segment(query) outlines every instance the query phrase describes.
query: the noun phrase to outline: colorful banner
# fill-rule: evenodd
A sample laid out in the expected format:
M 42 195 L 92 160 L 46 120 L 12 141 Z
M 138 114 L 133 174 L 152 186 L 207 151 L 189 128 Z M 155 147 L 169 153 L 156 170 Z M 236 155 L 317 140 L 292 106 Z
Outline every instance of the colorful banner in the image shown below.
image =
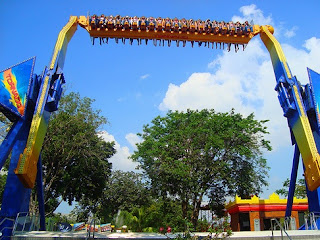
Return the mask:
M 27 98 L 30 86 L 31 79 L 33 72 L 35 57 L 33 57 L 23 62 L 5 70 L 0 73 L 0 102 L 1 108 L 5 115 L 9 115 L 5 113 L 13 114 L 19 117 L 23 117 L 25 113 L 26 104 L 27 102 Z
M 76 231 L 84 230 L 86 226 L 85 222 L 80 222 L 82 223 L 74 223 L 73 226 L 73 230 Z
M 102 232 L 111 232 L 112 230 L 111 223 L 106 223 L 108 224 L 102 224 L 100 225 L 101 231 Z

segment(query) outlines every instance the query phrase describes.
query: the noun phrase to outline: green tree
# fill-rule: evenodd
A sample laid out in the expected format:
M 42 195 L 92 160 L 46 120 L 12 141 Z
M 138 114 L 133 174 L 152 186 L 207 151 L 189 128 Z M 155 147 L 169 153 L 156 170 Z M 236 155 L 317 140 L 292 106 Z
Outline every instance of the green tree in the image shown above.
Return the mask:
M 0 112 L 0 145 L 8 133 L 8 132 L 13 123 L 9 121 L 9 120 L 4 114 Z M 6 184 L 8 165 L 9 167 L 9 159 L 7 159 L 0 173 L 0 206 L 1 206 L 4 190 L 5 184 Z
M 145 209 L 145 224 L 144 228 L 148 227 L 152 227 L 154 231 L 158 231 L 162 227 L 166 229 L 169 225 L 173 230 L 175 232 L 180 232 L 185 230 L 185 226 L 186 222 L 182 215 L 181 203 L 177 200 L 170 198 L 161 198 L 153 201 L 151 205 Z
M 138 134 L 144 140 L 137 145 L 137 149 L 132 156 L 133 160 L 139 162 L 144 173 L 150 180 L 153 192 L 159 196 L 177 198 L 182 206 L 183 218 L 190 218 L 195 228 L 197 223 L 202 200 L 205 196 L 209 197 L 212 203 L 222 208 L 219 203 L 224 202 L 226 196 L 232 196 L 236 193 L 243 197 L 248 197 L 248 195 L 261 192 L 261 187 L 267 184 L 266 180 L 268 167 L 265 160 L 262 156 L 262 149 L 271 150 L 270 143 L 263 138 L 267 131 L 264 125 L 265 121 L 255 120 L 253 113 L 246 117 L 232 111 L 228 113 L 217 113 L 213 110 L 206 110 L 198 111 L 189 110 L 185 112 L 169 111 L 165 117 L 157 116 L 151 123 L 144 126 L 143 133 Z M 189 204 L 193 210 L 191 216 L 187 215 Z
M 2 142 L 6 135 L 9 129 L 12 125 L 12 124 L 9 120 L 4 114 L 0 112 L 0 143 Z
M 6 183 L 7 177 L 7 173 L 5 172 L 0 172 L 0 202 L 1 200 L 0 205 L 1 206 L 2 201 L 3 197 L 4 189 Z
M 307 198 L 306 186 L 305 181 L 304 179 L 298 179 L 296 184 L 295 191 L 294 195 L 295 197 L 300 199 Z M 275 191 L 278 195 L 283 195 L 281 196 L 287 197 L 288 195 L 290 183 L 290 179 L 288 177 L 283 183 L 283 188 L 279 189 Z
M 104 193 L 104 201 L 107 206 L 112 206 L 114 215 L 118 210 L 126 210 L 130 211 L 134 208 L 149 204 L 151 200 L 150 195 L 147 184 L 142 178 L 142 174 L 138 173 L 132 171 L 128 172 L 117 170 L 118 171 L 113 171 L 109 181 L 105 192 Z
M 151 201 L 151 197 L 145 181 L 143 181 L 141 173 L 136 173 L 132 171 L 128 172 L 117 170 L 112 172 L 112 174 L 106 182 L 106 186 L 102 196 L 99 200 L 94 203 L 85 199 L 81 200 L 78 208 L 74 212 L 73 214 L 78 215 L 80 220 L 85 220 L 81 217 L 86 216 L 90 211 L 96 216 L 100 218 L 104 222 L 110 222 L 115 216 L 119 210 L 124 211 L 124 210 L 130 212 L 134 209 L 149 205 Z
M 45 206 L 47 214 L 51 214 L 58 206 L 62 201 L 66 201 L 70 204 L 75 200 L 85 199 L 93 201 L 101 198 L 106 185 L 106 180 L 109 176 L 111 171 L 111 164 L 107 160 L 115 153 L 114 142 L 105 142 L 99 135 L 99 129 L 107 122 L 99 110 L 93 109 L 92 105 L 94 100 L 86 97 L 82 99 L 79 94 L 73 92 L 63 97 L 60 100 L 59 110 L 53 113 L 44 142 L 42 152 L 42 157 L 44 176 Z
M 185 230 L 186 221 L 182 217 L 181 206 L 180 208 L 179 202 L 171 199 L 166 199 L 164 200 L 160 199 L 152 200 L 151 204 L 138 207 L 133 207 L 131 211 L 122 210 L 118 213 L 114 221 L 116 227 L 120 227 L 123 225 L 127 225 L 130 230 L 139 232 L 143 231 L 152 232 L 158 232 L 161 227 L 165 229 L 170 226 L 174 232 L 180 232 Z

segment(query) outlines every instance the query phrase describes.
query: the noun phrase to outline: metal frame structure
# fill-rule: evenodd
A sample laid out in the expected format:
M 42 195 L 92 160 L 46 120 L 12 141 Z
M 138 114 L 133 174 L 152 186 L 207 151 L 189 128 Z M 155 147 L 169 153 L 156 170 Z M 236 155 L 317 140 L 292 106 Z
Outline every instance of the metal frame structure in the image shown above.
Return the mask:
M 309 201 L 309 211 L 314 212 L 320 212 L 319 190 L 320 180 L 319 132 L 319 113 L 315 95 L 315 88 L 313 83 L 320 80 L 320 76 L 309 69 L 310 84 L 302 86 L 291 73 L 280 45 L 273 35 L 273 26 L 264 26 L 254 25 L 249 33 L 241 36 L 234 34 L 217 34 L 205 32 L 174 31 L 138 29 L 100 28 L 93 28 L 89 21 L 89 17 L 81 16 L 71 16 L 69 21 L 59 34 L 49 66 L 45 68 L 41 76 L 33 76 L 30 84 L 31 88 L 28 98 L 32 104 L 28 104 L 25 116 L 21 118 L 13 118 L 14 123 L 0 147 L 0 167 L 2 167 L 11 152 L 11 157 L 9 171 L 0 213 L 0 228 L 4 236 L 11 236 L 10 228 L 13 224 L 12 221 L 2 221 L 6 219 L 15 219 L 19 212 L 28 212 L 31 189 L 36 183 L 37 187 L 40 213 L 40 230 L 45 230 L 44 211 L 44 204 L 42 178 L 41 149 L 48 126 L 51 113 L 56 110 L 61 94 L 64 81 L 63 68 L 68 44 L 76 30 L 78 25 L 86 29 L 92 38 L 109 39 L 107 38 L 138 40 L 144 39 L 148 40 L 196 42 L 215 43 L 233 45 L 246 45 L 254 36 L 259 34 L 270 54 L 276 79 L 276 85 L 275 89 L 278 93 L 279 101 L 291 132 L 292 143 L 295 148 L 286 216 L 290 218 L 299 159 L 301 154 L 304 166 L 304 171 Z

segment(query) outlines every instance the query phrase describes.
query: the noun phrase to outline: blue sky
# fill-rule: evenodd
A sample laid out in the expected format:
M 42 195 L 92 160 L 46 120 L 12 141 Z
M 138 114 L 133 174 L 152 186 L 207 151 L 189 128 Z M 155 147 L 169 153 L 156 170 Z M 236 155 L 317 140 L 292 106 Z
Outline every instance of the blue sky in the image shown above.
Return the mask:
M 115 141 L 118 153 L 112 160 L 114 169 L 133 170 L 136 165 L 126 158 L 134 151 L 134 143 L 138 141 L 135 134 L 142 131 L 142 127 L 158 115 L 164 115 L 169 109 L 176 110 L 211 108 L 224 112 L 228 111 L 232 108 L 245 115 L 254 112 L 258 119 L 270 119 L 268 125 L 270 133 L 268 137 L 272 142 L 274 151 L 264 154 L 271 168 L 269 181 L 270 185 L 261 196 L 266 198 L 275 190 L 280 187 L 283 180 L 290 176 L 293 152 L 290 141 L 289 130 L 277 99 L 274 76 L 269 55 L 258 35 L 250 42 L 245 51 L 236 53 L 213 49 L 193 47 L 189 43 L 185 48 L 174 46 L 156 47 L 151 44 L 143 45 L 116 44 L 113 40 L 101 46 L 97 44 L 93 46 L 86 31 L 79 27 L 69 45 L 64 70 L 67 91 L 75 91 L 84 96 L 96 99 L 94 106 L 102 110 L 102 114 L 109 119 L 109 124 L 104 127 L 104 138 Z M 304 1 L 246 1 L 233 0 L 227 1 L 167 1 L 87 1 L 73 0 L 39 1 L 33 0 L 25 1 L 12 0 L 0 2 L 1 13 L 0 18 L 0 70 L 4 69 L 36 55 L 35 71 L 38 75 L 49 62 L 59 32 L 72 14 L 76 16 L 91 14 L 170 17 L 219 20 L 217 21 L 253 20 L 256 25 L 272 24 L 275 29 L 275 35 L 282 46 L 292 73 L 304 84 L 308 82 L 306 66 L 320 73 L 320 34 L 318 26 L 320 19 L 320 2 L 316 0 Z

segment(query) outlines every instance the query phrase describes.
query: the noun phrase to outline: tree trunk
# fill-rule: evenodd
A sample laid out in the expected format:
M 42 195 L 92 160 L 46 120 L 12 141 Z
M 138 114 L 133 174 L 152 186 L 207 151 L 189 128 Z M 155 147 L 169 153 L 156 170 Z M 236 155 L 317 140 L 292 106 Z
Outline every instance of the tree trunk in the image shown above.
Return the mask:
M 196 199 L 196 197 L 193 202 L 194 202 L 193 206 L 193 210 L 191 218 L 191 220 L 195 230 L 196 230 L 197 225 L 198 221 L 199 214 L 202 200 L 203 196 L 203 194 L 201 194 L 199 198 L 200 199 Z
M 35 191 L 32 191 L 30 195 L 29 211 L 30 214 L 37 215 L 39 214 L 39 208 L 38 206 L 37 195 Z
M 188 205 L 188 201 L 184 200 L 182 202 L 182 215 L 183 219 L 186 219 L 187 217 Z

